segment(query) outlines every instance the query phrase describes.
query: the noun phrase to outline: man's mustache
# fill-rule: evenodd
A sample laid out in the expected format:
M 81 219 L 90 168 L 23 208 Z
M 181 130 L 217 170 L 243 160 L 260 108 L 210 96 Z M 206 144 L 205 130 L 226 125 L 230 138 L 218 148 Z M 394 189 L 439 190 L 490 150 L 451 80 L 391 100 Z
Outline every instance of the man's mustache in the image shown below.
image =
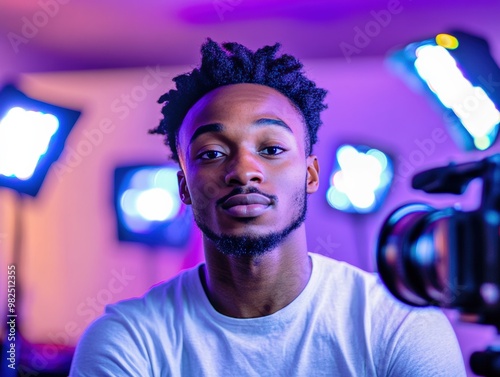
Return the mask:
M 235 187 L 230 193 L 219 199 L 216 202 L 217 205 L 221 205 L 223 203 L 228 199 L 233 196 L 241 194 L 258 194 L 266 197 L 271 200 L 272 203 L 276 203 L 278 200 L 277 196 L 269 194 L 264 193 L 256 188 L 254 187 Z

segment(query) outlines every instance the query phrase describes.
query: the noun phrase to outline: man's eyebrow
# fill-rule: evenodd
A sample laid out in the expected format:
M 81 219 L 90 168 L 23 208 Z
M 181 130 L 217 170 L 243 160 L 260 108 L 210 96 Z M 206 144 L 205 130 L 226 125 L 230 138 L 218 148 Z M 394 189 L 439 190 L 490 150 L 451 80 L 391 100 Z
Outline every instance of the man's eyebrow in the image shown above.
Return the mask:
M 283 121 L 279 119 L 267 118 L 261 118 L 254 122 L 255 125 L 274 125 L 279 126 L 284 128 L 288 131 L 293 134 L 293 132 L 291 128 Z
M 210 124 L 203 125 L 197 128 L 190 139 L 189 145 L 193 143 L 197 138 L 203 134 L 208 133 L 220 133 L 224 131 L 224 126 L 220 123 L 212 123 Z M 283 121 L 279 119 L 267 118 L 261 118 L 257 120 L 251 125 L 261 126 L 272 125 L 282 127 L 289 132 L 293 134 L 292 129 Z
M 195 140 L 197 138 L 203 134 L 212 132 L 219 133 L 223 131 L 224 127 L 222 124 L 218 123 L 211 123 L 213 124 L 209 124 L 203 125 L 196 129 L 191 138 L 188 144 L 192 144 Z

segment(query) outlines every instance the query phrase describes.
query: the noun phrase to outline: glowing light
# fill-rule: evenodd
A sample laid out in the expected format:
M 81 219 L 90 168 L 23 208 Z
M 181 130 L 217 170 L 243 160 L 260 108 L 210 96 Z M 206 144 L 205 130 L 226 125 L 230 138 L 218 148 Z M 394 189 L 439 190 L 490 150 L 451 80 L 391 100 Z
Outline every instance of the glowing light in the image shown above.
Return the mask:
M 372 208 L 375 203 L 375 196 L 373 191 L 365 190 L 359 190 L 355 195 L 351 194 L 348 198 L 352 201 L 351 202 L 356 208 L 365 210 L 370 209 Z
M 159 188 L 153 188 L 141 192 L 137 198 L 136 206 L 139 214 L 147 220 L 154 221 L 164 221 L 172 217 L 172 214 L 175 214 L 180 206 L 179 201 L 175 202 L 178 204 L 174 206 L 174 200 L 169 191 Z
M 140 190 L 134 189 L 127 189 L 122 195 L 120 199 L 120 205 L 124 212 L 130 216 L 133 217 L 137 217 L 139 214 L 136 204 L 137 200 L 137 198 L 141 192 Z
M 140 217 L 148 221 L 165 221 L 174 218 L 180 208 L 181 204 L 178 198 L 176 172 L 172 169 L 160 168 L 158 169 L 147 169 L 139 170 L 133 174 L 130 180 L 130 188 L 123 193 L 120 202 L 124 212 L 131 217 Z
M 177 176 L 177 171 L 174 169 L 169 169 L 165 168 L 163 169 L 158 169 L 154 175 L 153 182 L 153 187 L 161 187 L 168 191 L 172 193 L 178 193 Z
M 339 191 L 336 187 L 332 186 L 328 189 L 327 194 L 327 200 L 330 205 L 334 208 L 341 210 L 347 210 L 350 206 L 350 202 L 348 198 L 345 194 L 345 193 Z
M 339 148 L 336 154 L 338 168 L 332 174 L 330 182 L 331 186 L 327 192 L 327 201 L 334 208 L 345 211 L 366 212 L 373 210 L 380 204 L 379 200 L 390 184 L 392 176 L 392 166 L 384 153 L 376 149 L 364 148 L 356 148 L 350 145 L 344 145 Z
M 141 188 L 145 188 L 152 187 L 154 184 L 154 173 L 150 172 L 152 171 L 148 169 L 143 169 L 135 172 L 130 179 L 130 187 Z
M 478 150 L 485 150 L 491 146 L 492 142 L 492 140 L 488 137 L 484 136 L 482 137 L 478 137 L 474 138 L 474 144 Z
M 382 152 L 376 149 L 371 149 L 366 152 L 366 155 L 374 157 L 378 161 L 380 165 L 382 170 L 384 170 L 387 168 L 388 162 L 387 156 Z
M 422 45 L 416 51 L 416 59 L 414 63 L 417 72 L 435 94 L 444 106 L 452 110 L 474 140 L 475 145 L 479 145 L 482 149 L 486 149 L 493 143 L 489 136 L 496 133 L 496 129 L 500 121 L 500 113 L 493 102 L 481 87 L 475 87 L 465 78 L 454 59 L 446 49 L 440 46 L 428 45 Z
M 0 122 L 0 174 L 9 177 L 15 177 L 21 180 L 28 180 L 33 174 L 41 157 L 46 153 L 50 143 L 51 138 L 55 135 L 59 127 L 59 122 L 57 118 L 51 114 L 45 114 L 40 112 L 28 111 L 19 107 L 14 107 L 8 111 L 4 118 Z
M 175 247 L 183 249 L 189 241 L 192 228 L 192 213 L 189 207 L 184 206 L 179 198 L 177 174 L 178 168 L 171 166 L 139 165 L 135 166 L 116 167 L 114 176 L 115 186 L 114 201 L 117 220 L 118 239 L 122 241 L 142 243 L 155 247 Z
M 438 34 L 435 39 L 437 45 L 441 46 L 447 49 L 455 49 L 459 46 L 459 42 L 457 38 L 449 34 L 443 34 Z

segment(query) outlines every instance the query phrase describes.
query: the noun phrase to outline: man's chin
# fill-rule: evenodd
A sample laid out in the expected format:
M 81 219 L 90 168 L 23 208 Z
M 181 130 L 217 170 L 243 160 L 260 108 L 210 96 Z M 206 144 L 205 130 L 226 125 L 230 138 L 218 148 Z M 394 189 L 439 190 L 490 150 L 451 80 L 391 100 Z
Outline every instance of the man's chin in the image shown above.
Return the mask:
M 259 235 L 246 233 L 244 234 L 216 234 L 209 229 L 198 224 L 204 235 L 207 238 L 212 242 L 217 250 L 225 255 L 236 256 L 258 256 L 270 251 L 278 246 L 282 241 L 279 235 L 273 233 L 265 235 Z
M 260 256 L 276 248 L 285 241 L 287 237 L 303 223 L 305 218 L 305 211 L 298 218 L 287 227 L 281 231 L 275 232 L 269 232 L 265 234 L 248 233 L 238 234 L 217 234 L 210 229 L 204 224 L 196 222 L 198 226 L 203 233 L 205 237 L 212 241 L 216 249 L 225 255 L 238 256 Z
M 218 234 L 211 230 L 207 224 L 198 216 L 196 211 L 194 211 L 194 218 L 196 223 L 205 236 L 207 238 L 214 243 L 216 249 L 225 255 L 240 256 L 257 256 L 262 255 L 276 248 L 285 241 L 288 236 L 302 225 L 305 219 L 307 210 L 307 201 L 306 190 L 297 194 L 295 202 L 297 205 L 297 212 L 286 227 L 279 231 L 269 232 L 269 219 L 266 220 L 267 225 L 259 224 L 259 220 L 263 216 L 253 217 L 232 217 L 231 219 L 247 225 L 247 227 L 236 226 L 237 223 L 228 224 L 220 223 L 218 228 L 226 229 L 226 232 Z

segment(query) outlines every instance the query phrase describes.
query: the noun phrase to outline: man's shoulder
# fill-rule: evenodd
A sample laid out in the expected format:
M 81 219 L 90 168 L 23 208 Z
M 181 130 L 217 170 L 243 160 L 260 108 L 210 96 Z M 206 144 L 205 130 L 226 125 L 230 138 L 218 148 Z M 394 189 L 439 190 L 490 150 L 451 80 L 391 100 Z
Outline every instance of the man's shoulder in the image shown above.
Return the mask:
M 382 282 L 379 276 L 376 272 L 369 272 L 346 262 L 333 259 L 319 254 L 309 253 L 313 259 L 313 264 L 322 287 L 332 296 L 349 306 L 355 305 L 369 309 L 374 311 L 394 313 L 393 310 L 398 311 L 401 316 L 405 316 L 409 311 L 415 309 L 402 303 L 392 296 Z
M 129 319 L 147 317 L 151 319 L 157 316 L 164 316 L 175 311 L 176 307 L 179 303 L 184 301 L 187 294 L 194 295 L 194 290 L 190 289 L 196 282 L 198 266 L 190 269 L 184 270 L 168 280 L 163 281 L 153 286 L 141 296 L 122 300 L 107 306 L 105 313 L 110 315 L 122 317 L 123 316 Z
M 412 323 L 416 321 L 427 323 L 431 322 L 440 323 L 445 320 L 444 314 L 438 309 L 434 307 L 416 307 L 410 306 L 400 301 L 393 296 L 382 282 L 377 272 L 368 272 L 350 264 L 317 254 L 311 254 L 319 271 L 321 281 L 326 290 L 330 290 L 335 298 L 350 298 L 346 300 L 338 300 L 337 302 L 347 303 L 351 309 L 354 306 L 366 309 L 372 322 L 379 322 L 384 326 L 389 322 L 399 325 L 403 322 Z
M 446 317 L 438 308 L 432 307 L 419 308 L 410 306 L 396 299 L 387 289 L 377 274 L 365 271 L 355 266 L 317 254 L 312 254 L 313 262 L 320 276 L 321 286 L 321 295 L 334 304 L 336 311 L 336 319 L 342 318 L 341 321 L 358 322 L 361 330 L 369 323 L 370 342 L 379 346 L 385 343 L 386 347 L 391 347 L 395 344 L 414 344 L 417 340 L 423 344 L 427 344 L 441 333 L 453 342 L 453 333 Z M 422 333 L 426 339 L 422 340 Z
M 313 264 L 314 268 L 318 274 L 322 275 L 322 279 L 332 279 L 338 282 L 342 282 L 345 287 L 346 283 L 358 284 L 362 283 L 371 286 L 380 286 L 380 281 L 377 274 L 373 272 L 369 272 L 346 262 L 337 260 L 321 254 L 309 253 L 309 254 L 313 260 Z

